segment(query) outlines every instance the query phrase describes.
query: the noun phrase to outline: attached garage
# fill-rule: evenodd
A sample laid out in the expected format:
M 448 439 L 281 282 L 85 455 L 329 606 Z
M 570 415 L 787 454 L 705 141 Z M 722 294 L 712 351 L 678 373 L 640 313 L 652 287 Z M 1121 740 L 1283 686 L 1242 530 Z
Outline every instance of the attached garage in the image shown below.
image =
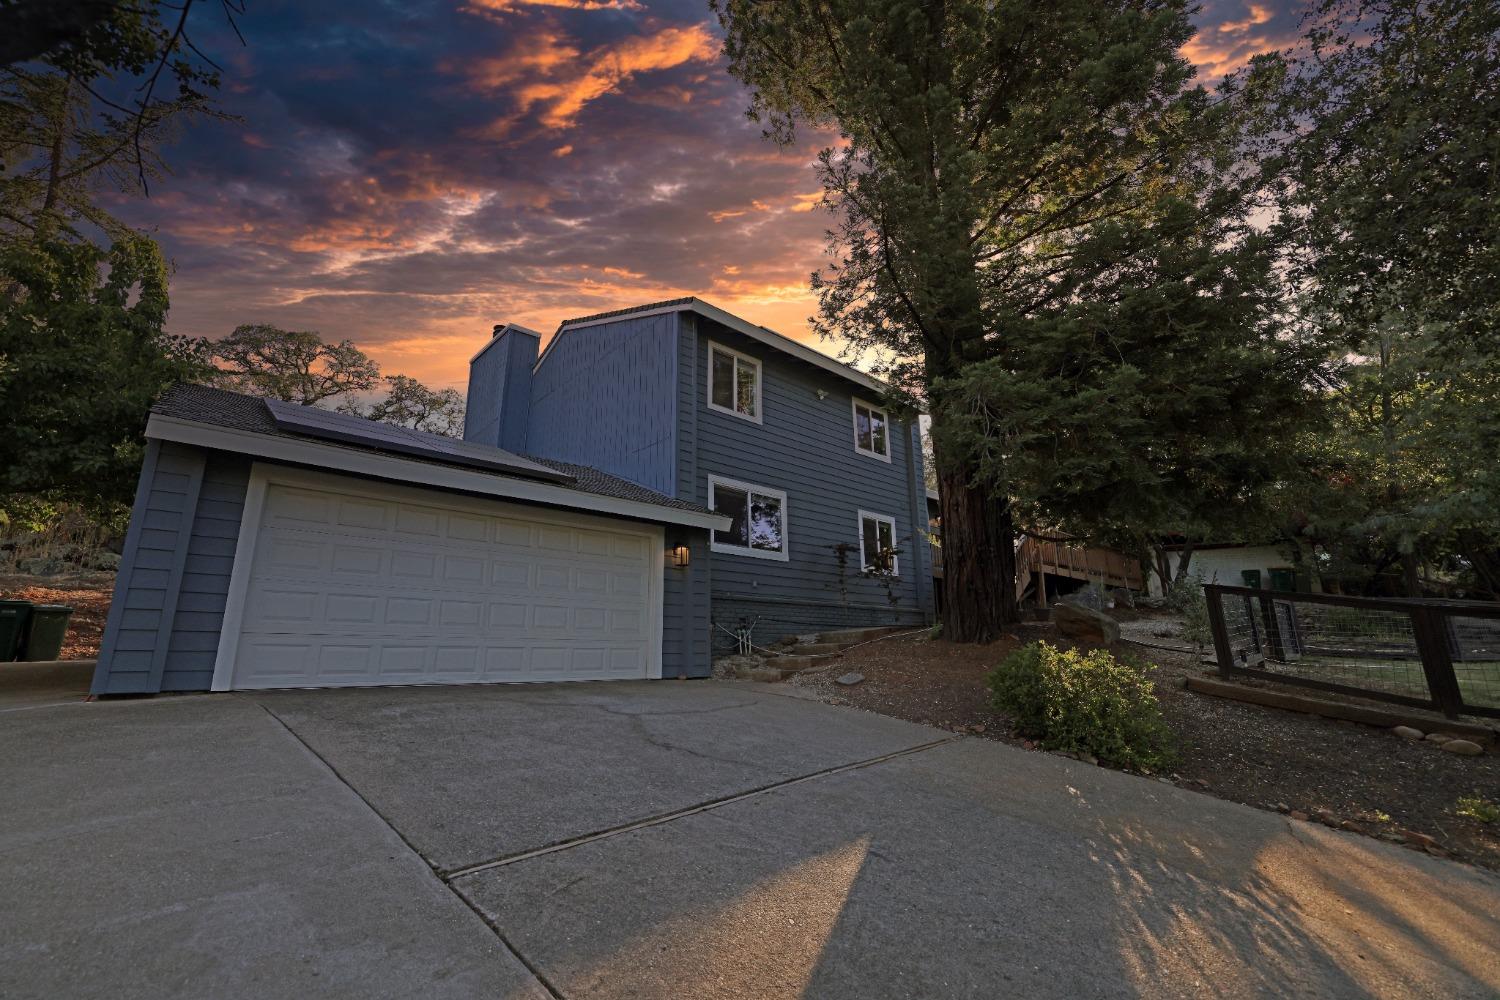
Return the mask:
M 252 475 L 248 511 L 260 509 L 242 543 L 252 554 L 231 589 L 214 689 L 504 681 L 589 680 L 661 677 L 663 529 L 497 502 L 435 498 L 426 492 L 271 467 Z
M 305 687 L 607 680 L 707 675 L 709 658 L 707 559 L 692 559 L 720 519 L 707 511 L 590 470 L 548 462 L 549 478 L 529 478 L 526 458 L 484 469 L 421 454 L 404 444 L 399 451 L 286 433 L 262 401 L 203 387 L 178 387 L 152 412 L 147 458 L 93 689 L 98 694 Z

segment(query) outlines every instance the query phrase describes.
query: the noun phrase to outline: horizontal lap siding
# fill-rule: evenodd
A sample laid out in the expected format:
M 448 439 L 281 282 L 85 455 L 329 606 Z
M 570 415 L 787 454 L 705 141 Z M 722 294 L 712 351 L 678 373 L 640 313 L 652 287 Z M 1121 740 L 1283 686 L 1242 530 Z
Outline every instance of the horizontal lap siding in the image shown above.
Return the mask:
M 677 495 L 706 504 L 709 474 L 786 492 L 789 559 L 785 562 L 724 553 L 711 554 L 714 623 L 727 627 L 758 618 L 757 640 L 818 630 L 821 626 L 921 624 L 932 614 L 926 547 L 925 489 L 917 493 L 910 477 L 921 478 L 919 439 L 910 423 L 892 423 L 890 463 L 854 451 L 851 398 L 858 394 L 849 382 L 789 358 L 700 317 L 696 334 L 685 334 L 684 341 L 696 351 L 691 420 L 683 419 L 684 436 L 691 432 L 697 445 L 679 457 L 679 468 L 691 475 Z M 709 339 L 756 358 L 762 363 L 762 420 L 760 424 L 707 409 L 704 377 Z M 888 589 L 882 582 L 859 576 L 857 511 L 894 518 L 901 576 Z M 834 545 L 854 546 L 841 570 Z M 715 627 L 714 646 L 722 648 L 728 637 Z
M 179 587 L 161 690 L 168 691 L 207 690 L 210 686 L 249 479 L 249 459 L 212 452 L 208 457 Z
M 530 426 L 527 451 L 536 455 L 590 466 L 670 495 L 675 493 L 674 443 L 677 316 L 661 314 L 561 332 L 532 378 Z

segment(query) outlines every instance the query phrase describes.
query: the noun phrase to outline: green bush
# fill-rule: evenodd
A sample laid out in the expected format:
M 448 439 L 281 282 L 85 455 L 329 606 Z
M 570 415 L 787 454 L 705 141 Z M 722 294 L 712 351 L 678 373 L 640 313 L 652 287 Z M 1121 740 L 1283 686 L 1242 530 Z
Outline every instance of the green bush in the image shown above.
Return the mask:
M 1170 735 L 1163 720 L 1145 665 L 1117 659 L 1103 648 L 1085 653 L 1037 642 L 1008 655 L 988 677 L 994 707 L 1014 717 L 1020 734 L 1037 739 L 1048 749 L 1086 753 L 1123 767 L 1159 767 L 1173 758 Z

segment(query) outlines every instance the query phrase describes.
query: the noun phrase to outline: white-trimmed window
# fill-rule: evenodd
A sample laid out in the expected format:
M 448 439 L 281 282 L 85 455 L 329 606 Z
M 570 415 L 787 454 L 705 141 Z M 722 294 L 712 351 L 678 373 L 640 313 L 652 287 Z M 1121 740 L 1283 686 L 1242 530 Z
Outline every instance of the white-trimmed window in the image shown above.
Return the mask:
M 862 572 L 899 576 L 899 563 L 896 551 L 895 536 L 895 523 L 893 518 L 859 510 L 858 518 Z
M 708 506 L 717 513 L 730 518 L 732 523 L 727 530 L 712 531 L 711 546 L 713 551 L 784 561 L 788 559 L 787 530 L 787 497 L 784 492 L 741 482 L 710 476 L 708 480 Z
M 891 462 L 890 447 L 889 418 L 886 410 L 854 398 L 853 403 L 853 425 L 856 452 Z
M 709 364 L 707 405 L 709 409 L 734 415 L 761 423 L 761 365 L 758 360 L 710 341 L 708 345 Z

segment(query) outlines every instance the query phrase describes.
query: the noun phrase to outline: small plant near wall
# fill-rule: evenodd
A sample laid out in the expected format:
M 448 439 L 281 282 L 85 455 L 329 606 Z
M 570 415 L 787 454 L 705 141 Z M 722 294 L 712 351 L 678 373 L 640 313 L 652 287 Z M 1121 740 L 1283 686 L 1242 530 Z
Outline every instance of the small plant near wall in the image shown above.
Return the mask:
M 1037 739 L 1049 750 L 1088 754 L 1115 765 L 1137 768 L 1158 768 L 1175 758 L 1171 736 L 1163 720 L 1148 674 L 1149 666 L 1117 658 L 1106 650 L 1061 649 L 1038 641 L 1008 655 L 988 677 L 994 706 L 1014 718 L 1019 734 Z
M 1457 800 L 1454 811 L 1457 815 L 1472 819 L 1485 824 L 1493 824 L 1500 821 L 1500 805 L 1477 794 L 1467 796 L 1460 796 Z
M 1167 606 L 1183 616 L 1181 632 L 1183 638 L 1194 646 L 1200 659 L 1206 647 L 1212 642 L 1212 635 L 1203 577 L 1196 572 L 1173 586 L 1166 599 Z

